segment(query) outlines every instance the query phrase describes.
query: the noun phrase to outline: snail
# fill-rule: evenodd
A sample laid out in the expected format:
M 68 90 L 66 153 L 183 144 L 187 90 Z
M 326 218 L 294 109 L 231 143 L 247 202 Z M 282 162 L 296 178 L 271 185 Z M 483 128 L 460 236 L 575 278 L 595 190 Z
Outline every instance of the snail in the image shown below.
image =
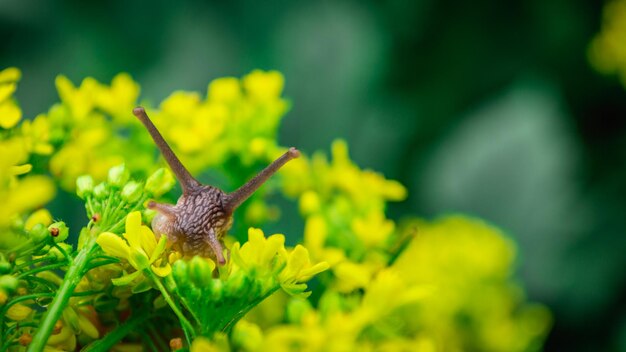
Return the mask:
M 232 216 L 235 209 L 247 199 L 265 182 L 286 163 L 295 158 L 299 157 L 300 153 L 296 148 L 291 148 L 241 187 L 231 193 L 227 193 L 216 187 L 202 184 L 193 177 L 183 165 L 163 138 L 146 113 L 144 107 L 136 107 L 133 111 L 134 115 L 144 124 L 164 158 L 172 170 L 182 189 L 182 194 L 175 205 L 151 201 L 146 205 L 150 209 L 154 209 L 157 213 L 152 222 L 152 228 L 157 236 L 166 235 L 173 247 L 184 255 L 199 255 L 212 258 L 220 265 L 224 265 L 226 261 L 223 254 L 224 245 L 222 239 L 232 224 Z

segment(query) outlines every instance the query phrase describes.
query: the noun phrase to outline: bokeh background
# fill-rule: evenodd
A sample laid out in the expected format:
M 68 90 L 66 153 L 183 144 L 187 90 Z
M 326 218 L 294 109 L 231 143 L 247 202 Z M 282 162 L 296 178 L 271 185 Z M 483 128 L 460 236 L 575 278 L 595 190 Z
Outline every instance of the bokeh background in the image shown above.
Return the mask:
M 408 200 L 390 207 L 391 218 L 400 219 L 406 215 L 433 217 L 443 213 L 462 212 L 482 217 L 504 229 L 519 245 L 518 278 L 525 284 L 530 300 L 546 303 L 555 314 L 555 324 L 544 349 L 551 351 L 626 350 L 626 92 L 617 77 L 600 75 L 590 65 L 587 53 L 590 41 L 601 29 L 603 2 L 582 0 L 476 1 L 266 1 L 240 0 L 225 2 L 189 1 L 65 1 L 1 0 L 0 5 L 0 67 L 17 66 L 24 72 L 16 96 L 27 119 L 45 111 L 58 100 L 53 79 L 62 72 L 77 84 L 87 75 L 107 83 L 117 72 L 129 72 L 142 86 L 142 99 L 158 102 L 176 89 L 205 91 L 209 80 L 224 76 L 241 76 L 256 68 L 281 70 L 286 78 L 285 94 L 293 105 L 281 128 L 281 144 L 297 146 L 304 151 L 327 150 L 335 138 L 347 139 L 353 159 L 361 166 L 377 170 L 409 187 Z M 300 231 L 288 221 L 280 226 L 283 231 Z

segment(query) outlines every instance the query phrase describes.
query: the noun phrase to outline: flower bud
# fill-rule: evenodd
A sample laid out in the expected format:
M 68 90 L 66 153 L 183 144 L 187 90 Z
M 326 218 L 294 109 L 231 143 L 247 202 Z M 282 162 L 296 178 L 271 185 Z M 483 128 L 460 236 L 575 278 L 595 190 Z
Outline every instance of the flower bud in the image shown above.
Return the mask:
M 61 221 L 62 222 L 56 222 L 52 224 L 48 227 L 49 234 L 53 237 L 55 242 L 59 243 L 64 241 L 68 238 L 69 230 L 65 223 Z
M 6 274 L 10 272 L 12 268 L 11 264 L 8 262 L 4 260 L 4 258 L 3 257 L 1 261 L 0 259 L 0 275 Z
M 82 199 L 83 199 L 87 196 L 93 193 L 94 187 L 94 182 L 93 178 L 89 175 L 82 175 L 84 176 L 79 176 L 76 181 L 76 185 L 77 187 L 76 192 L 78 196 Z
M 188 272 L 188 265 L 186 261 L 184 260 L 178 260 L 173 264 L 172 273 L 172 274 L 175 279 L 177 284 L 185 283 L 185 285 L 188 278 L 187 270 Z
M 108 173 L 108 183 L 112 186 L 120 187 L 125 184 L 129 180 L 130 176 L 129 172 L 125 166 L 125 164 L 121 164 L 111 168 Z
M 30 230 L 29 233 L 30 237 L 35 241 L 33 242 L 39 243 L 44 241 L 47 240 L 50 235 L 50 233 L 48 229 L 43 224 L 37 223 L 39 224 L 35 224 Z
M 49 254 L 53 256 L 57 259 L 59 260 L 63 260 L 66 258 L 65 257 L 61 251 L 60 252 L 58 248 L 52 247 L 49 252 Z M 74 250 L 73 249 L 72 245 L 65 243 L 59 243 L 58 246 L 62 248 L 66 253 L 70 253 Z
M 80 329 L 78 315 L 72 307 L 68 306 L 62 312 L 63 319 L 69 326 L 74 332 L 76 332 L 80 331 Z
M 174 338 L 170 340 L 169 344 L 172 351 L 177 351 L 183 348 L 183 343 L 181 338 Z
M 15 321 L 20 321 L 25 319 L 30 315 L 33 310 L 29 307 L 20 303 L 19 303 L 12 305 L 7 311 L 5 316 Z
M 222 280 L 215 280 L 211 279 L 210 282 L 210 294 L 209 298 L 210 300 L 218 302 L 222 299 L 222 293 L 224 285 Z
M 245 273 L 241 270 L 240 270 L 232 274 L 231 274 L 224 288 L 227 295 L 231 296 L 236 295 L 241 292 L 248 292 L 252 297 L 253 293 L 249 292 L 252 291 L 251 283 L 249 279 L 247 278 Z
M 238 347 L 245 351 L 250 351 L 259 350 L 261 347 L 263 339 L 263 334 L 259 326 L 253 323 L 248 322 L 244 320 L 240 320 L 235 326 L 232 333 L 232 338 L 233 344 Z
M 105 199 L 108 193 L 107 190 L 106 184 L 105 183 L 101 183 L 94 187 L 93 193 L 96 198 L 101 200 Z
M 189 275 L 192 281 L 196 286 L 200 287 L 204 287 L 209 284 L 212 277 L 212 273 L 215 266 L 213 262 L 198 256 L 192 258 L 189 264 Z
M 143 189 L 142 190 L 141 184 L 138 183 L 134 181 L 131 181 L 125 185 L 121 193 L 122 199 L 129 203 L 133 203 L 137 201 L 141 197 Z
M 159 196 L 169 191 L 173 187 L 175 183 L 175 179 L 170 171 L 164 168 L 160 168 L 147 178 L 145 190 L 155 196 Z
M 18 285 L 18 279 L 10 275 L 3 275 L 1 276 L 0 277 L 0 288 L 8 292 L 12 292 L 15 291 Z
M 28 346 L 32 341 L 32 335 L 31 335 L 27 333 L 23 333 L 19 338 L 18 341 L 20 345 L 24 346 Z
M 86 335 L 92 339 L 97 339 L 101 336 L 98 330 L 94 325 L 85 315 L 81 314 L 79 316 L 78 314 L 79 330 L 77 330 Z
M 313 310 L 312 309 L 311 305 L 308 300 L 295 298 L 290 300 L 287 305 L 287 313 L 286 311 L 287 318 L 290 323 L 296 323 L 296 324 L 301 322 L 304 315 Z

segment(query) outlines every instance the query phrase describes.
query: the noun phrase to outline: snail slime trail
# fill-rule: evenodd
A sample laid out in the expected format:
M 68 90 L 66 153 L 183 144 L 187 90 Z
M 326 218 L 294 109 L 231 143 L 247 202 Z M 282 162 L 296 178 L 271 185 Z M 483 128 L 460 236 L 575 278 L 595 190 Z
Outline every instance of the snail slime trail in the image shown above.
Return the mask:
M 161 203 L 150 201 L 146 207 L 158 211 L 152 222 L 152 228 L 157 236 L 166 235 L 173 244 L 174 248 L 186 255 L 199 255 L 212 258 L 220 265 L 226 264 L 223 252 L 224 246 L 222 240 L 232 224 L 232 215 L 235 209 L 247 199 L 264 183 L 286 163 L 300 155 L 299 151 L 295 148 L 291 148 L 254 177 L 235 191 L 231 193 L 227 193 L 218 188 L 208 185 L 204 185 L 197 181 L 182 164 L 147 115 L 143 107 L 133 108 L 133 113 L 145 126 L 182 187 L 183 194 L 179 198 L 176 205 Z

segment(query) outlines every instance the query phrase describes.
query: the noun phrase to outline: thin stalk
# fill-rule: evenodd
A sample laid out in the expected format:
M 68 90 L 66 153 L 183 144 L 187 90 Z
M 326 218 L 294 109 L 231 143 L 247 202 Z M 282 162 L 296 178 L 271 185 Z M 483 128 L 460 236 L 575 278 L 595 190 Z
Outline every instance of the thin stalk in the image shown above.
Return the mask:
M 156 346 L 159 351 L 164 351 L 168 350 L 168 346 L 169 347 L 163 339 L 163 335 L 156 331 L 156 330 L 152 324 L 149 324 L 148 328 L 147 328 L 150 334 L 151 334 Z
M 123 225 L 126 219 L 126 215 L 124 217 L 114 224 L 109 227 L 106 231 L 113 232 L 115 233 L 117 228 Z M 147 196 L 142 196 L 142 197 L 138 203 L 133 207 L 129 210 L 128 209 L 128 214 L 129 214 L 134 211 L 139 209 L 148 198 Z
M 98 340 L 87 346 L 81 351 L 86 352 L 91 352 L 108 351 L 116 344 L 123 339 L 126 335 L 132 331 L 137 330 L 138 327 L 152 316 L 149 314 L 133 314 L 125 323 L 118 326 L 103 337 L 102 339 Z
M 86 266 L 89 261 L 89 255 L 96 245 L 95 236 L 90 236 L 87 242 L 70 264 L 63 281 L 42 319 L 39 328 L 33 338 L 32 342 L 28 348 L 28 352 L 37 352 L 43 350 L 51 334 L 55 324 L 59 319 L 71 296 L 74 290 L 84 275 Z
M 66 266 L 70 263 L 61 262 L 59 263 L 51 264 L 43 266 L 38 267 L 21 273 L 21 274 L 17 276 L 17 279 L 22 279 L 30 275 L 32 275 L 40 272 L 53 270 L 56 269 Z
M 179 319 L 187 340 L 188 344 L 192 344 L 191 343 L 195 337 L 195 332 L 193 327 L 184 315 L 176 303 L 174 302 L 169 293 L 159 279 L 153 272 L 148 269 L 144 270 L 144 271 L 152 280 L 157 286 L 157 287 L 170 307 L 174 312 Z
M 69 263 L 71 260 L 71 258 L 69 254 L 61 247 L 55 242 L 53 243 L 53 247 L 57 248 L 62 254 L 67 262 Z
M 34 259 L 33 260 L 22 263 L 23 264 L 16 265 L 14 271 L 16 272 L 28 267 L 33 266 L 36 264 L 47 261 L 55 261 L 56 263 L 56 258 L 52 257 L 44 257 L 40 258 Z
M 52 297 L 54 294 L 51 292 L 47 293 L 39 293 L 21 296 L 18 297 L 12 300 L 6 304 L 0 310 L 0 314 L 1 312 L 3 317 L 6 313 L 10 307 L 18 303 L 25 301 L 31 300 L 35 300 L 41 298 Z

